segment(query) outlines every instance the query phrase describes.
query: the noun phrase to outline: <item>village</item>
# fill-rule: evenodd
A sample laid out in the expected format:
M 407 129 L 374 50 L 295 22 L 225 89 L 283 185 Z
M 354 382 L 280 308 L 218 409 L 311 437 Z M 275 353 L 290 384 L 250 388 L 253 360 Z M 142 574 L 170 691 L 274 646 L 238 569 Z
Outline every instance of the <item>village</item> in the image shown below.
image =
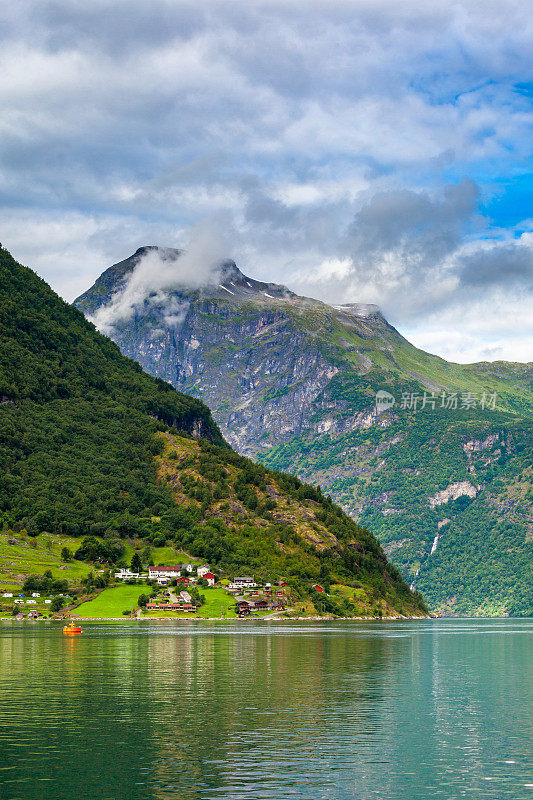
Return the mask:
M 152 566 L 148 568 L 148 581 L 163 589 L 162 594 L 155 595 L 146 605 L 147 610 L 160 610 L 193 613 L 197 612 L 198 605 L 193 602 L 194 598 L 192 592 L 199 585 L 213 587 L 217 582 L 235 602 L 234 609 L 238 617 L 242 617 L 266 611 L 278 612 L 287 610 L 288 588 L 285 582 L 259 584 L 250 576 L 235 577 L 231 580 L 227 578 L 218 578 L 210 569 L 208 564 L 194 568 L 192 564 L 172 566 Z M 136 575 L 124 571 L 115 575 L 115 579 L 125 580 Z
M 92 618 L 115 618 L 121 615 L 133 618 L 158 617 L 239 618 L 275 615 L 291 611 L 294 599 L 285 580 L 259 582 L 252 576 L 223 576 L 206 564 L 183 563 L 174 565 L 149 565 L 146 570 L 123 567 L 106 576 L 107 582 L 89 595 L 86 590 L 77 590 L 69 587 L 68 592 L 49 594 L 38 591 L 6 591 L 0 598 L 0 610 L 20 620 L 51 619 L 63 619 L 69 617 Z M 320 593 L 325 591 L 317 583 L 313 588 Z

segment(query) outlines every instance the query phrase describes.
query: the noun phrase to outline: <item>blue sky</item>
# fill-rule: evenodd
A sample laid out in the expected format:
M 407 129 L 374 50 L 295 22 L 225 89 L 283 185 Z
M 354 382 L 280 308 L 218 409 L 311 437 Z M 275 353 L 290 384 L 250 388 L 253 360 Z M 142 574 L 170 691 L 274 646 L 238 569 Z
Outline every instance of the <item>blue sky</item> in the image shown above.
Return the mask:
M 253 277 L 284 282 L 298 292 L 334 302 L 374 302 L 415 344 L 454 360 L 532 360 L 533 320 L 531 297 L 533 261 L 531 150 L 532 141 L 533 21 L 524 2 L 410 2 L 406 0 L 292 0 L 247 3 L 239 0 L 150 0 L 29 0 L 0 8 L 0 240 L 21 261 L 36 269 L 68 301 L 88 287 L 102 270 L 145 244 L 196 247 L 234 260 Z

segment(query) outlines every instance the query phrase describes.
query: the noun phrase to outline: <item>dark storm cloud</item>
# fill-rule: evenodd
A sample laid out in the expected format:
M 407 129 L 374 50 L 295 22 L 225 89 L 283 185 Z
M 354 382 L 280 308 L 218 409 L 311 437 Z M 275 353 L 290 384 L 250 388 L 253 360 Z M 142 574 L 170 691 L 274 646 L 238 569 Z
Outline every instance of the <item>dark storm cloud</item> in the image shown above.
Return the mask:
M 468 286 L 482 287 L 494 284 L 504 287 L 511 284 L 521 284 L 530 291 L 533 286 L 533 247 L 522 244 L 512 244 L 491 248 L 460 258 L 458 266 L 461 283 Z
M 297 277 L 298 288 L 332 302 L 342 302 L 356 298 L 362 301 L 378 303 L 394 323 L 413 324 L 437 313 L 469 307 L 474 315 L 474 304 L 486 299 L 484 315 L 493 304 L 489 297 L 500 296 L 511 287 L 522 287 L 522 304 L 527 306 L 533 284 L 533 240 L 527 233 L 515 241 L 478 239 L 472 235 L 485 222 L 476 212 L 479 194 L 477 185 L 468 179 L 458 184 L 446 186 L 439 192 L 401 190 L 376 193 L 365 200 L 355 215 L 338 250 L 338 258 L 324 261 L 318 270 L 300 270 Z
M 354 247 L 353 254 L 354 260 L 364 268 L 371 270 L 386 268 L 392 254 L 397 261 L 404 261 L 407 270 L 415 273 L 430 270 L 458 247 L 465 224 L 473 215 L 479 196 L 478 188 L 471 180 L 463 180 L 459 185 L 445 186 L 441 197 L 432 197 L 423 192 L 405 191 L 382 192 L 377 194 L 356 214 L 350 232 Z

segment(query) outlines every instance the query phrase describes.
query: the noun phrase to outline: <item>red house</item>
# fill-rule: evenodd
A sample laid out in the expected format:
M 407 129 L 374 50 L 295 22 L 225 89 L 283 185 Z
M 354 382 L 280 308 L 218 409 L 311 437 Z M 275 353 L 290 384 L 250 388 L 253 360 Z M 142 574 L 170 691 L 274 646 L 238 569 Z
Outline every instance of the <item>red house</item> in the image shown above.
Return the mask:
M 313 585 L 313 587 L 317 592 L 322 593 L 324 592 L 324 588 L 317 584 Z

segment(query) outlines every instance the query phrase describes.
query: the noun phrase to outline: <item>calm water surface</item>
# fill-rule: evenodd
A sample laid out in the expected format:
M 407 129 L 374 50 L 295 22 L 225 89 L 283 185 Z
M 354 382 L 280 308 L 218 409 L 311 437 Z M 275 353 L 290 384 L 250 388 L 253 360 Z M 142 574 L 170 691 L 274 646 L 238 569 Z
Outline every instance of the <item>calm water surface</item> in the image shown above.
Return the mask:
M 0 623 L 0 797 L 4 800 L 141 800 L 165 800 L 294 798 L 298 800 L 426 800 L 463 797 L 488 800 L 533 798 L 533 777 L 530 772 L 532 620 L 434 620 L 399 623 L 267 623 L 204 624 L 192 622 L 86 623 L 81 638 L 62 637 L 60 624 Z

